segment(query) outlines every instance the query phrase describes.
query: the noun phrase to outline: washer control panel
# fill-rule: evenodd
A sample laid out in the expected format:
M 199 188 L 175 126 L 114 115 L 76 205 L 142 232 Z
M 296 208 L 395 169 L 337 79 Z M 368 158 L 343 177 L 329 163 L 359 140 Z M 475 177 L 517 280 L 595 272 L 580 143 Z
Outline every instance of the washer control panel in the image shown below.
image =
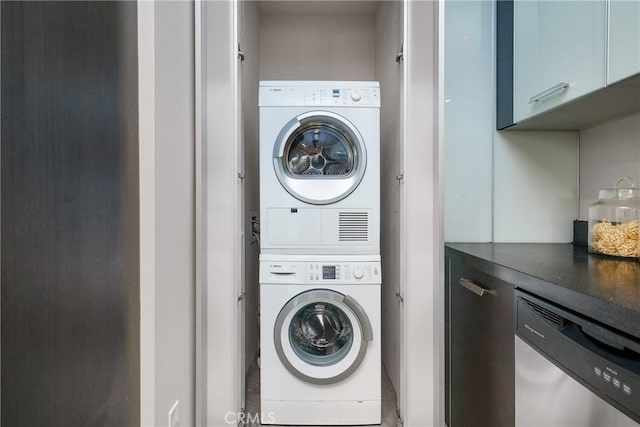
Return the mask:
M 314 88 L 305 90 L 305 101 L 304 105 L 309 106 L 323 106 L 327 105 L 340 106 L 379 106 L 379 88 L 343 88 L 337 87 L 335 88 Z
M 355 84 L 351 82 L 329 82 L 329 83 L 306 86 L 302 85 L 281 85 L 275 84 L 260 86 L 259 106 L 332 106 L 355 107 L 380 107 L 380 87 L 374 82 Z
M 374 262 L 353 262 L 347 263 L 307 262 L 306 266 L 305 283 L 339 283 L 350 284 L 359 283 L 374 284 L 381 283 L 381 278 L 380 263 Z
M 334 259 L 319 261 L 260 261 L 260 283 L 285 284 L 307 284 L 311 285 L 334 284 L 381 284 L 382 278 L 380 261 L 339 261 Z

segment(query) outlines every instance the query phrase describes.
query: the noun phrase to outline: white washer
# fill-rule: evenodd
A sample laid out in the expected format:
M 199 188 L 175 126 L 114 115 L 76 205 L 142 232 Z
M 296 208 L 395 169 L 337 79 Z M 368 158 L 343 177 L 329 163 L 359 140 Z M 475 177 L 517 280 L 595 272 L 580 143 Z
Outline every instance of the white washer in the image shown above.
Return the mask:
M 260 268 L 261 315 L 260 339 L 261 349 L 261 411 L 263 424 L 294 425 L 340 425 L 381 424 L 381 322 L 380 293 L 381 273 L 379 256 L 287 256 L 261 255 Z
M 380 194 L 380 91 L 378 82 L 262 81 L 259 90 L 260 122 L 260 162 L 261 252 L 287 254 L 379 254 Z

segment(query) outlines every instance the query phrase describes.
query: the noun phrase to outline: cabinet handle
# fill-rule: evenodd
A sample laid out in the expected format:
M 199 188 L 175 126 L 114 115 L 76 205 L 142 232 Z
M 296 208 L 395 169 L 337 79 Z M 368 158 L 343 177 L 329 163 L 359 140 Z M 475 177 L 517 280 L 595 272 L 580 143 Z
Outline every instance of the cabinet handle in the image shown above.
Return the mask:
M 561 90 L 565 89 L 569 87 L 569 83 L 565 82 L 561 82 L 554 86 L 536 95 L 535 95 L 528 100 L 530 104 L 541 101 L 543 99 Z
M 469 290 L 475 294 L 481 297 L 485 295 L 496 295 L 496 290 L 486 289 L 478 285 L 471 280 L 465 278 L 461 278 L 459 282 L 460 285 Z

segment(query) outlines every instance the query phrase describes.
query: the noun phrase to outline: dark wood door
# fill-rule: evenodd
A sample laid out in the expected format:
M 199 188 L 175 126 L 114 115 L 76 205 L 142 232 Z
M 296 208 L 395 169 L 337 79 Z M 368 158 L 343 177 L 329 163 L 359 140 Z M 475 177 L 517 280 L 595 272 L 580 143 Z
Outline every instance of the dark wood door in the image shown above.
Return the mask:
M 448 331 L 447 350 L 447 392 L 448 424 L 452 427 L 477 426 L 513 426 L 515 421 L 515 372 L 513 318 L 513 285 L 503 282 L 468 265 L 463 257 L 447 257 L 448 268 L 447 287 L 447 327 Z
M 137 2 L 1 2 L 1 7 L 1 401 L 2 426 L 64 426 L 139 425 L 139 252 L 137 74 Z

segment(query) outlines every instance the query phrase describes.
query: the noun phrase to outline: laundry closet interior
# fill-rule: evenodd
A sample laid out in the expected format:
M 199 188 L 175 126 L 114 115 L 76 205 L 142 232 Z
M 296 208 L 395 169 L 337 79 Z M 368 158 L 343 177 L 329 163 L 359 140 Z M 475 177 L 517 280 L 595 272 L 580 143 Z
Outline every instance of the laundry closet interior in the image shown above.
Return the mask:
M 407 388 L 407 340 L 405 302 L 406 287 L 425 288 L 424 294 L 433 293 L 431 286 L 409 280 L 406 274 L 414 268 L 406 265 L 406 209 L 404 184 L 406 137 L 405 92 L 406 73 L 403 46 L 407 40 L 406 28 L 407 12 L 404 1 L 238 1 L 234 7 L 239 58 L 234 70 L 237 80 L 235 95 L 239 102 L 236 106 L 238 117 L 236 150 L 242 184 L 238 206 L 241 212 L 243 243 L 241 250 L 240 309 L 238 332 L 242 339 L 236 344 L 241 354 L 241 365 L 237 371 L 236 397 L 242 410 L 250 413 L 260 410 L 258 363 L 260 355 L 260 290 L 259 267 L 260 243 L 260 139 L 258 98 L 260 81 L 363 81 L 380 83 L 380 187 L 381 323 L 383 426 L 395 426 L 403 416 L 405 393 L 415 403 L 418 399 Z M 431 34 L 436 30 L 423 28 L 425 46 L 434 43 Z M 418 144 L 435 144 L 427 134 Z M 429 320 L 425 333 L 429 334 L 437 329 Z M 425 158 L 425 168 L 432 174 L 429 158 Z M 209 11 L 208 26 L 212 25 L 212 15 Z M 423 345 L 436 337 L 427 339 L 417 345 Z M 429 366 L 430 376 L 437 375 Z M 425 356 L 431 363 L 434 356 Z M 209 338 L 213 326 L 209 323 Z

